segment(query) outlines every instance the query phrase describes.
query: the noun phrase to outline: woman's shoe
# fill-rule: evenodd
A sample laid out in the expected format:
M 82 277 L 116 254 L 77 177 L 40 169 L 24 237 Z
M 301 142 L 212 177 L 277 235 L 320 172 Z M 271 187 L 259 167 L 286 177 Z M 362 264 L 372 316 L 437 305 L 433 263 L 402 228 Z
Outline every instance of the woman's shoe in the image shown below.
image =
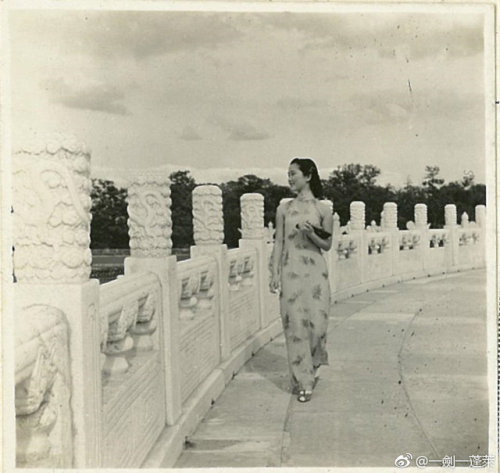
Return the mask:
M 299 393 L 298 398 L 297 398 L 299 402 L 307 402 L 311 399 L 312 395 L 312 391 L 302 390 L 300 390 Z

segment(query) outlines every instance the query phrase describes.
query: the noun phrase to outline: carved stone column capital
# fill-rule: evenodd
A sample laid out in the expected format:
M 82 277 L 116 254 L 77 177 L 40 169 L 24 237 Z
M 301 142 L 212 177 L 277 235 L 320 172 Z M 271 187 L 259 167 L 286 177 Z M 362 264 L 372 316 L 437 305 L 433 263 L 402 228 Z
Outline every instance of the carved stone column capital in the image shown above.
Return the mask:
M 222 244 L 224 237 L 224 230 L 222 204 L 222 191 L 218 186 L 212 185 L 199 185 L 193 191 L 193 221 L 194 239 L 195 245 L 205 245 Z
M 479 226 L 483 228 L 485 227 L 486 211 L 486 206 L 482 204 L 480 204 L 475 206 L 475 221 Z
M 417 228 L 427 228 L 427 222 L 428 224 L 427 215 L 427 205 L 422 203 L 417 203 L 414 207 L 414 212 L 415 224 Z
M 456 205 L 454 204 L 448 204 L 446 205 L 445 206 L 445 225 L 448 226 L 456 226 L 457 224 L 457 214 Z
M 361 201 L 353 201 L 350 205 L 350 217 L 351 229 L 355 231 L 358 230 L 365 230 L 365 203 Z
M 384 216 L 383 214 L 384 224 L 385 228 L 391 230 L 398 230 L 397 221 L 398 220 L 397 213 L 397 204 L 393 202 L 385 202 L 383 208 Z
M 88 280 L 91 268 L 90 233 L 91 209 L 90 153 L 84 145 L 80 144 L 72 137 L 65 137 L 61 135 L 51 135 L 45 141 L 31 144 L 15 151 L 13 161 L 13 199 L 14 221 L 14 273 L 18 282 L 29 283 L 79 283 Z
M 241 211 L 241 224 L 242 238 L 251 239 L 262 239 L 264 235 L 264 198 L 262 194 L 258 193 L 247 193 L 242 195 L 240 199 Z
M 166 176 L 143 175 L 133 179 L 128 188 L 128 220 L 131 256 L 138 257 L 162 257 L 171 255 L 172 244 L 171 237 L 172 232 L 170 186 L 170 181 Z

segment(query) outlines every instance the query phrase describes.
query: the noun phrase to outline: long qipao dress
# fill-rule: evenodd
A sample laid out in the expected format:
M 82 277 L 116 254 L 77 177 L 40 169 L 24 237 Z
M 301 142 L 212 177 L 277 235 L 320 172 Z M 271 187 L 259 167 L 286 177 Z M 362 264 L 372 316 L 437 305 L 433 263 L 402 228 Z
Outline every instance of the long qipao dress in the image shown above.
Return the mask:
M 295 226 L 308 220 L 313 225 L 322 227 L 322 214 L 319 209 L 321 203 L 315 198 L 304 200 L 293 199 L 281 204 L 284 217 L 283 244 L 281 259 L 281 278 L 280 311 L 286 342 L 292 389 L 313 389 L 315 369 L 321 365 L 328 365 L 328 354 L 326 348 L 328 322 L 331 299 L 327 265 L 321 250 Z

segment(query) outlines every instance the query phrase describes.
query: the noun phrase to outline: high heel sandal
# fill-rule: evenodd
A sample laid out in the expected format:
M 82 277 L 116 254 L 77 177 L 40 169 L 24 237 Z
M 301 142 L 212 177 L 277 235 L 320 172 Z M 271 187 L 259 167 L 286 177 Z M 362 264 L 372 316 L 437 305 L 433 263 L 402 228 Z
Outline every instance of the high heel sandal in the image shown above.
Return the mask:
M 300 402 L 308 402 L 311 398 L 313 393 L 311 392 L 313 391 L 301 390 L 300 389 L 297 399 Z

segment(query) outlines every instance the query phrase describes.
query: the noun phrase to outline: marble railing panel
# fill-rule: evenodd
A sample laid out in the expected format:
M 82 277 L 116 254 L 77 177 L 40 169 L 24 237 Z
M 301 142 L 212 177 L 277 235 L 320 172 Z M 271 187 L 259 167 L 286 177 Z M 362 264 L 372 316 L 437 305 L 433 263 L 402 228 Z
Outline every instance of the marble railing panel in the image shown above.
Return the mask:
M 258 296 L 255 271 L 256 265 L 256 251 L 253 249 L 241 249 L 237 248 L 228 251 L 228 269 L 229 303 L 228 307 L 229 321 L 230 343 L 231 350 L 233 350 L 260 329 L 259 328 L 259 319 L 258 306 L 255 302 Z

